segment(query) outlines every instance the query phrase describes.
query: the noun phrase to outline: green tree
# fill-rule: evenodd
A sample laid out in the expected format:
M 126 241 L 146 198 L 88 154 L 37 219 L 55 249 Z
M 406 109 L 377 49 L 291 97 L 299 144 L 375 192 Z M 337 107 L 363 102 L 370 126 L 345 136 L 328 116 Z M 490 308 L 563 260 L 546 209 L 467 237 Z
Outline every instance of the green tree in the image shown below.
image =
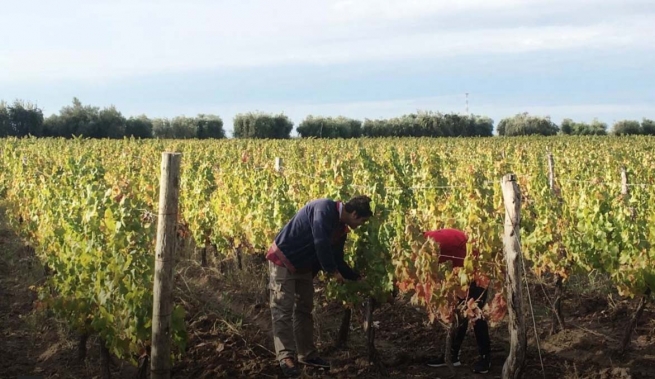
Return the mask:
M 637 121 L 631 120 L 622 120 L 617 122 L 613 126 L 613 134 L 618 135 L 637 135 L 642 134 L 641 124 Z
M 98 116 L 99 108 L 88 106 L 83 106 L 79 99 L 74 98 L 72 106 L 63 106 L 58 115 L 53 115 L 46 120 L 46 127 L 49 133 L 54 136 L 59 136 L 68 138 L 75 136 L 83 135 L 87 137 L 94 137 L 97 129 Z
M 566 135 L 570 135 L 573 134 L 574 124 L 573 120 L 568 118 L 565 118 L 562 122 L 560 128 L 561 133 Z
M 312 137 L 319 138 L 356 138 L 361 136 L 362 130 L 362 122 L 358 120 L 348 118 L 341 116 L 335 118 L 329 117 L 317 117 L 309 115 L 303 120 L 296 129 L 302 138 Z
M 499 123 L 496 129 L 499 136 L 504 136 L 507 127 L 508 121 L 509 123 L 508 119 L 502 119 Z
M 505 119 L 501 121 L 503 134 L 500 134 L 501 129 L 499 123 L 499 135 L 511 136 L 530 135 L 541 135 L 548 136 L 558 134 L 559 128 L 550 119 L 550 117 L 531 116 L 526 112 Z
M 655 121 L 648 119 L 644 118 L 642 121 L 641 126 L 641 132 L 645 135 L 655 135 Z
M 474 125 L 474 134 L 471 135 L 473 136 L 491 137 L 493 134 L 493 120 L 486 116 L 480 116 L 472 115 L 471 118 Z
M 223 128 L 223 122 L 220 117 L 215 115 L 210 115 L 200 114 L 195 118 L 196 132 L 196 137 L 199 139 L 204 139 L 213 138 L 218 139 L 225 138 L 225 132 Z
M 100 138 L 111 138 L 115 139 L 124 137 L 126 130 L 126 120 L 119 111 L 118 112 L 113 105 L 108 108 L 104 108 L 98 112 L 97 120 L 94 135 L 89 135 L 89 137 Z
M 417 112 L 419 113 L 406 115 L 396 118 L 384 120 L 372 120 L 366 119 L 362 129 L 362 135 L 369 137 L 442 137 L 465 136 L 491 136 L 493 129 L 493 120 L 487 117 L 474 115 L 468 116 L 464 116 L 456 114 L 445 114 L 430 112 Z
M 156 138 L 167 139 L 174 138 L 174 133 L 171 125 L 171 121 L 166 118 L 157 118 L 152 120 L 153 128 L 153 136 Z
M 579 123 L 574 122 L 568 118 L 563 120 L 561 126 L 560 130 L 562 134 L 573 135 L 607 135 L 607 124 L 606 124 L 595 119 L 590 123 L 579 122 Z
M 137 117 L 131 117 L 126 120 L 125 136 L 139 138 L 153 138 L 153 123 L 146 115 L 142 115 Z
M 259 138 L 282 139 L 288 139 L 293 128 L 293 123 L 286 115 L 282 114 L 275 115 L 258 112 L 256 113 L 251 112 L 246 114 L 238 114 L 233 118 L 234 130 L 233 134 L 235 138 Z
M 4 137 L 9 135 L 10 131 L 11 126 L 10 128 L 9 111 L 7 105 L 4 101 L 0 101 L 0 137 Z
M 22 137 L 30 135 L 35 136 L 42 136 L 43 132 L 43 125 L 44 119 L 42 111 L 36 105 L 17 100 L 11 106 L 2 105 L 5 111 L 0 111 L 5 114 L 5 121 L 0 121 L 0 123 L 4 123 L 6 125 L 0 127 L 0 131 L 5 130 L 6 135 Z

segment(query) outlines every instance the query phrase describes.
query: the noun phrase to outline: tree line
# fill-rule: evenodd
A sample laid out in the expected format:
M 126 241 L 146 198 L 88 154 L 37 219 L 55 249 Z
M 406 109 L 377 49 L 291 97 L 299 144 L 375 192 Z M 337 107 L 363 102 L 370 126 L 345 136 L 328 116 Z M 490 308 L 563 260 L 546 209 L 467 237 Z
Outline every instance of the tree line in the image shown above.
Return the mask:
M 0 137 L 11 136 L 61 137 L 68 138 L 79 136 L 91 138 L 122 138 L 127 137 L 146 138 L 195 139 L 226 138 L 222 120 L 218 115 L 200 114 L 195 117 L 149 118 L 144 115 L 126 118 L 113 106 L 101 108 L 83 104 L 75 97 L 71 105 L 62 107 L 59 113 L 45 118 L 41 109 L 35 104 L 18 100 L 10 104 L 0 101 Z M 344 117 L 326 117 L 308 116 L 295 128 L 301 138 L 418 137 L 488 137 L 493 135 L 494 123 L 488 116 L 445 114 L 433 112 L 419 112 L 388 119 L 367 119 L 363 121 Z M 559 134 L 570 135 L 655 135 L 655 121 L 644 118 L 641 122 L 633 120 L 616 121 L 609 131 L 608 125 L 597 120 L 587 123 L 564 119 L 560 125 L 555 124 L 550 118 L 521 113 L 501 120 L 496 127 L 497 135 L 504 136 L 540 135 L 546 136 Z M 233 138 L 263 138 L 282 139 L 291 138 L 294 124 L 286 115 L 252 112 L 235 115 L 233 122 L 234 127 Z

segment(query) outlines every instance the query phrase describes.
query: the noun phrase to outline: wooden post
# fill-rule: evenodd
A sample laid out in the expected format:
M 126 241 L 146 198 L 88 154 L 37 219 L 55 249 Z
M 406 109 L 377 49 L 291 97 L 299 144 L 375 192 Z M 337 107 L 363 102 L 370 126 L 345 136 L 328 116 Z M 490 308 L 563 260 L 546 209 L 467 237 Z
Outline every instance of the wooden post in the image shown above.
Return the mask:
M 171 368 L 171 317 L 173 306 L 172 299 L 174 259 L 176 248 L 176 232 L 178 209 L 181 153 L 172 153 L 166 152 L 162 154 L 158 219 L 156 246 L 155 269 L 153 299 L 151 363 L 150 367 L 152 379 L 169 379 Z
M 629 194 L 629 190 L 628 183 L 627 172 L 625 167 L 621 167 L 621 185 L 622 183 L 621 190 L 621 194 L 626 198 Z
M 628 211 L 629 209 L 631 220 L 635 221 L 637 216 L 635 207 L 629 207 L 630 194 L 628 182 L 628 178 L 627 171 L 625 167 L 621 167 L 621 194 L 625 205 L 628 206 Z
M 549 186 L 552 192 L 553 190 L 554 192 L 554 162 L 553 155 L 550 151 L 547 156 L 548 157 L 549 177 Z
M 503 177 L 502 182 L 503 197 L 506 211 L 505 218 L 503 243 L 507 268 L 506 285 L 509 321 L 510 351 L 503 367 L 502 374 L 503 379 L 519 379 L 523 373 L 527 344 L 525 321 L 525 314 L 523 310 L 522 280 L 520 238 L 520 216 L 521 196 L 515 175 L 509 174 Z
M 282 172 L 283 168 L 283 159 L 279 157 L 276 157 L 275 160 L 275 170 L 278 172 Z

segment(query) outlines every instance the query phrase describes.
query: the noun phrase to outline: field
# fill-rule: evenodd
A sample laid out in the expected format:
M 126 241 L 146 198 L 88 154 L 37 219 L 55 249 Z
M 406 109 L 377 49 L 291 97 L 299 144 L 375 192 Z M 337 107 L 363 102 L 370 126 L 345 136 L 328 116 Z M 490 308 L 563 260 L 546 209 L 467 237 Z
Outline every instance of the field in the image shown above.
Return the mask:
M 505 211 L 500 185 L 502 175 L 515 173 L 522 195 L 520 234 L 526 269 L 526 309 L 529 345 L 525 377 L 645 378 L 655 376 L 655 324 L 647 303 L 654 280 L 655 213 L 650 205 L 655 199 L 655 141 L 649 137 L 554 137 L 546 138 L 512 138 L 253 141 L 137 141 L 9 139 L 0 141 L 0 196 L 5 213 L 1 235 L 3 267 L 1 280 L 3 335 L 1 368 L 8 376 L 93 377 L 110 370 L 114 377 L 133 377 L 150 341 L 153 260 L 161 151 L 183 152 L 178 227 L 178 258 L 174 285 L 176 306 L 173 316 L 175 352 L 174 377 L 275 377 L 280 374 L 273 359 L 263 253 L 283 224 L 307 201 L 319 197 L 343 198 L 366 193 L 375 201 L 375 218 L 348 239 L 348 261 L 365 273 L 365 282 L 342 286 L 318 278 L 315 316 L 318 345 L 333 362 L 333 369 L 323 377 L 378 377 L 382 372 L 367 363 L 363 302 L 372 297 L 383 303 L 373 316 L 378 323 L 375 342 L 390 377 L 448 377 L 448 371 L 424 367 L 425 358 L 443 350 L 444 331 L 453 307 L 452 298 L 476 271 L 491 276 L 493 293 L 502 295 L 505 282 L 502 236 Z M 446 266 L 434 264 L 439 249 L 423 240 L 420 231 L 454 226 L 465 230 L 483 251 L 479 259 L 469 259 L 463 270 L 455 274 Z M 508 350 L 508 333 L 500 298 L 484 313 L 493 321 L 493 375 L 498 377 Z M 348 347 L 334 348 L 344 306 L 354 310 Z M 640 302 L 647 304 L 625 349 L 621 343 Z M 465 364 L 474 361 L 476 352 L 471 332 L 461 356 Z M 101 345 L 107 349 L 90 349 L 85 361 L 78 360 L 80 335 L 87 346 Z M 391 303 L 386 300 L 395 286 L 402 291 Z M 462 368 L 457 373 L 468 378 L 470 370 Z M 548 153 L 554 163 L 549 171 Z

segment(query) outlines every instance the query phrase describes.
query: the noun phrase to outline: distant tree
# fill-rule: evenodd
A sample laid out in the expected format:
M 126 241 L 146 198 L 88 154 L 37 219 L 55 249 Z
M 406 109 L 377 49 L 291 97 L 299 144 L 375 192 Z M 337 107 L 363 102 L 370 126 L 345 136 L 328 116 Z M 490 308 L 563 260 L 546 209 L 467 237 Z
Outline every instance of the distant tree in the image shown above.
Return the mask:
M 223 122 L 220 117 L 215 115 L 210 115 L 200 114 L 195 118 L 196 132 L 196 137 L 200 139 L 204 139 L 213 138 L 218 139 L 225 138 L 225 132 L 223 128 Z
M 0 100 L 0 137 L 4 137 L 10 135 L 11 126 L 10 124 L 9 111 L 6 102 Z
M 493 120 L 487 117 L 473 115 L 469 116 L 465 116 L 457 114 L 445 114 L 430 112 L 417 112 L 419 113 L 406 115 L 396 118 L 384 120 L 373 120 L 365 119 L 361 134 L 368 137 L 447 137 L 460 136 L 464 137 L 471 136 L 491 136 L 493 129 Z
M 583 122 L 577 123 L 568 118 L 563 120 L 561 126 L 560 130 L 562 134 L 573 135 L 607 135 L 607 124 L 601 122 L 595 119 L 589 124 Z
M 655 135 L 655 121 L 648 119 L 644 118 L 642 121 L 641 126 L 641 132 L 645 135 Z
M 111 138 L 115 139 L 124 137 L 126 130 L 126 120 L 122 115 L 113 105 L 108 108 L 104 108 L 98 112 L 97 121 L 95 127 L 95 131 L 94 135 L 89 135 L 89 137 L 102 138 Z
M 153 136 L 156 138 L 166 139 L 170 139 L 175 138 L 174 132 L 169 119 L 163 118 L 157 118 L 152 120 L 153 128 Z
M 642 134 L 641 124 L 637 121 L 629 120 L 622 120 L 617 122 L 613 126 L 613 134 L 618 135 L 637 135 Z
M 562 122 L 560 127 L 560 131 L 562 134 L 569 135 L 573 134 L 574 124 L 573 120 L 568 118 L 565 118 Z
M 125 136 L 129 137 L 142 138 L 153 138 L 153 122 L 149 118 L 143 115 L 136 117 L 131 117 L 126 120 Z
M 183 116 L 179 116 L 171 119 L 171 126 L 173 133 L 173 138 L 178 139 L 191 139 L 196 137 L 196 128 L 195 119 L 190 117 Z
M 493 135 L 493 120 L 486 116 L 479 116 L 473 115 L 469 117 L 472 120 L 474 127 L 473 126 L 474 132 L 471 136 L 478 136 L 489 137 Z
M 252 113 L 238 114 L 233 118 L 234 130 L 233 134 L 235 138 L 259 138 L 282 139 L 286 139 L 290 138 L 290 133 L 293 128 L 293 122 L 285 115 L 281 114 L 275 115 L 258 112 Z
M 606 135 L 607 133 L 607 124 L 599 121 L 595 118 L 589 125 L 588 123 L 588 128 L 585 129 L 587 135 Z M 580 133 L 583 134 L 585 133 Z
M 302 138 L 312 137 L 319 138 L 356 138 L 361 136 L 362 130 L 362 122 L 358 120 L 348 118 L 341 116 L 335 118 L 329 117 L 317 117 L 309 115 L 303 120 L 296 129 Z
M 505 134 L 505 130 L 506 130 L 509 119 L 502 119 L 499 123 L 496 129 L 499 136 L 504 136 Z
M 99 110 L 97 107 L 83 106 L 79 99 L 74 98 L 72 106 L 64 106 L 60 111 L 59 115 L 53 115 L 46 120 L 46 126 L 48 133 L 54 136 L 59 136 L 68 138 L 75 136 L 96 137 L 99 132 L 98 118 Z
M 501 129 L 499 123 L 499 135 L 511 136 L 530 135 L 539 135 L 550 136 L 558 133 L 559 129 L 548 117 L 531 116 L 526 112 L 505 119 L 501 121 L 503 134 L 500 134 Z
M 39 137 L 43 135 L 43 125 L 44 119 L 42 110 L 33 104 L 24 102 L 20 100 L 16 100 L 12 105 L 8 105 L 4 102 L 0 102 L 0 136 L 15 136 L 22 137 L 30 135 Z

